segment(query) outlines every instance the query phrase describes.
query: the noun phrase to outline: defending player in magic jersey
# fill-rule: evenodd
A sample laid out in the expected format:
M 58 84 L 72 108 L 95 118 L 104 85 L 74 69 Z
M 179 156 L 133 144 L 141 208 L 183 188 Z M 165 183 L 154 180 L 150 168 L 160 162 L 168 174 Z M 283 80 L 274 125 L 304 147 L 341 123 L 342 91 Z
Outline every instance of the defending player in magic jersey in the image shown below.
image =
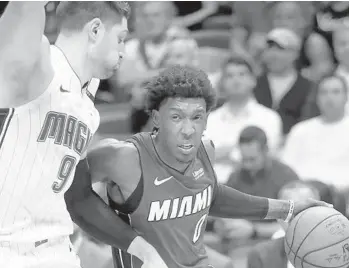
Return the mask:
M 215 96 L 206 74 L 199 70 L 186 66 L 172 66 L 163 71 L 148 84 L 147 107 L 151 113 L 156 132 L 138 134 L 126 142 L 105 139 L 91 149 L 86 160 L 79 164 L 74 182 L 68 193 L 67 206 L 77 223 L 93 233 L 95 237 L 114 246 L 118 240 L 131 244 L 140 237 L 152 245 L 160 255 L 165 263 L 151 267 L 172 268 L 205 268 L 212 267 L 206 254 L 202 235 L 205 229 L 208 215 L 227 218 L 286 219 L 291 218 L 293 209 L 297 213 L 308 207 L 322 203 L 306 200 L 295 204 L 290 201 L 269 199 L 247 195 L 226 186 L 217 184 L 212 166 L 214 159 L 214 149 L 211 141 L 203 138 L 208 113 L 214 105 Z M 95 197 L 91 189 L 91 181 L 108 181 L 108 193 L 111 205 L 130 226 L 129 230 L 112 222 L 118 217 L 107 207 L 101 207 L 103 218 L 90 217 L 95 214 L 86 204 Z M 140 268 L 144 259 L 139 260 L 116 247 L 112 250 L 118 267 L 131 268 Z
M 94 97 L 101 79 L 109 78 L 115 73 L 123 53 L 123 42 L 127 33 L 127 19 L 130 7 L 125 3 L 99 2 L 60 2 L 57 9 L 57 18 L 59 29 L 59 34 L 55 45 L 50 45 L 47 38 L 43 36 L 45 23 L 45 2 L 16 1 L 9 3 L 0 20 L 0 166 L 0 268 L 64 267 L 69 268 L 80 268 L 80 262 L 71 245 L 69 237 L 73 232 L 73 222 L 66 207 L 64 195 L 72 183 L 76 166 L 80 160 L 86 156 L 86 149 L 99 125 L 99 114 L 94 105 Z

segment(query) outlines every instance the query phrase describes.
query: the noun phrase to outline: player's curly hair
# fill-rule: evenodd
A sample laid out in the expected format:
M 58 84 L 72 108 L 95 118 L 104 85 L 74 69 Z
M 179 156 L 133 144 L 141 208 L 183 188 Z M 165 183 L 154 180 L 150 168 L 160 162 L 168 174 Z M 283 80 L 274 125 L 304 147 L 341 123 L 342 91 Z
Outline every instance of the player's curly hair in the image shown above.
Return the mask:
M 146 102 L 146 109 L 149 113 L 153 110 L 159 110 L 161 103 L 168 98 L 203 98 L 206 103 L 206 109 L 208 112 L 215 106 L 216 100 L 216 95 L 208 78 L 205 72 L 194 67 L 175 65 L 167 68 L 149 82 L 146 86 L 147 91 Z

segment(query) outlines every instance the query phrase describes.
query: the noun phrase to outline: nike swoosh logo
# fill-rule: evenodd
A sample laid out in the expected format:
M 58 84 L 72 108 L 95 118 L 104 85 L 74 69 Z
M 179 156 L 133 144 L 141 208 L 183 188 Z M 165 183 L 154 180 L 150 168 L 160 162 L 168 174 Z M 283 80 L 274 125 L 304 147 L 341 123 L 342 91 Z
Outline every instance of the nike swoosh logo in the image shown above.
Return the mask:
M 169 177 L 162 180 L 159 180 L 158 177 L 154 180 L 154 184 L 157 186 L 158 186 L 172 179 L 174 177 L 172 176 Z
M 70 91 L 65 89 L 61 86 L 63 85 L 60 86 L 60 91 L 63 92 L 68 92 Z

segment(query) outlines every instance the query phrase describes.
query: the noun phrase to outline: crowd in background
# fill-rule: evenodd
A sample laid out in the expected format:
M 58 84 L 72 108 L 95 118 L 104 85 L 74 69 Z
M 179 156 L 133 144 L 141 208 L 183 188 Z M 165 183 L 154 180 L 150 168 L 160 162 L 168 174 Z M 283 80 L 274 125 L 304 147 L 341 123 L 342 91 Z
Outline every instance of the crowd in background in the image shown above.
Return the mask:
M 218 181 L 250 194 L 273 198 L 289 198 L 312 197 L 333 203 L 338 210 L 347 215 L 347 197 L 349 186 L 349 138 L 349 123 L 347 99 L 349 80 L 349 2 L 271 2 L 228 2 L 175 2 L 131 2 L 132 14 L 129 24 L 130 34 L 125 45 L 125 56 L 121 68 L 112 80 L 102 81 L 97 97 L 102 119 L 101 132 L 111 128 L 106 135 L 118 137 L 130 135 L 135 132 L 152 130 L 152 123 L 144 109 L 145 84 L 167 66 L 174 64 L 192 65 L 205 70 L 218 96 L 217 106 L 209 115 L 206 133 L 214 142 L 216 149 L 216 161 L 214 165 Z M 244 220 L 210 219 L 205 238 L 208 252 L 216 268 L 227 267 L 273 268 L 290 267 L 284 254 L 282 241 L 283 229 L 278 222 L 261 222 Z M 82 260 L 82 267 L 112 268 L 110 248 L 78 232 L 72 238 Z M 52 44 L 55 40 L 57 29 L 54 12 L 58 2 L 51 2 L 46 6 L 47 16 L 45 33 Z M 97 184 L 96 191 L 105 196 L 105 189 Z

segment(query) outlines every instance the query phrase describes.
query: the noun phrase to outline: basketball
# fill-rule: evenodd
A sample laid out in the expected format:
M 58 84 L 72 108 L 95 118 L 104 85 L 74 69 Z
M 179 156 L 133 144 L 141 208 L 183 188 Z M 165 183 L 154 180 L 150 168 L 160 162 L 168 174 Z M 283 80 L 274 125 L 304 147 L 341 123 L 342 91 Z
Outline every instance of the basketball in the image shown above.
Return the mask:
M 335 209 L 326 207 L 314 207 L 305 210 L 297 215 L 291 222 L 286 232 L 285 241 L 285 250 L 288 258 L 295 268 L 322 268 L 347 267 L 349 264 L 349 220 Z

